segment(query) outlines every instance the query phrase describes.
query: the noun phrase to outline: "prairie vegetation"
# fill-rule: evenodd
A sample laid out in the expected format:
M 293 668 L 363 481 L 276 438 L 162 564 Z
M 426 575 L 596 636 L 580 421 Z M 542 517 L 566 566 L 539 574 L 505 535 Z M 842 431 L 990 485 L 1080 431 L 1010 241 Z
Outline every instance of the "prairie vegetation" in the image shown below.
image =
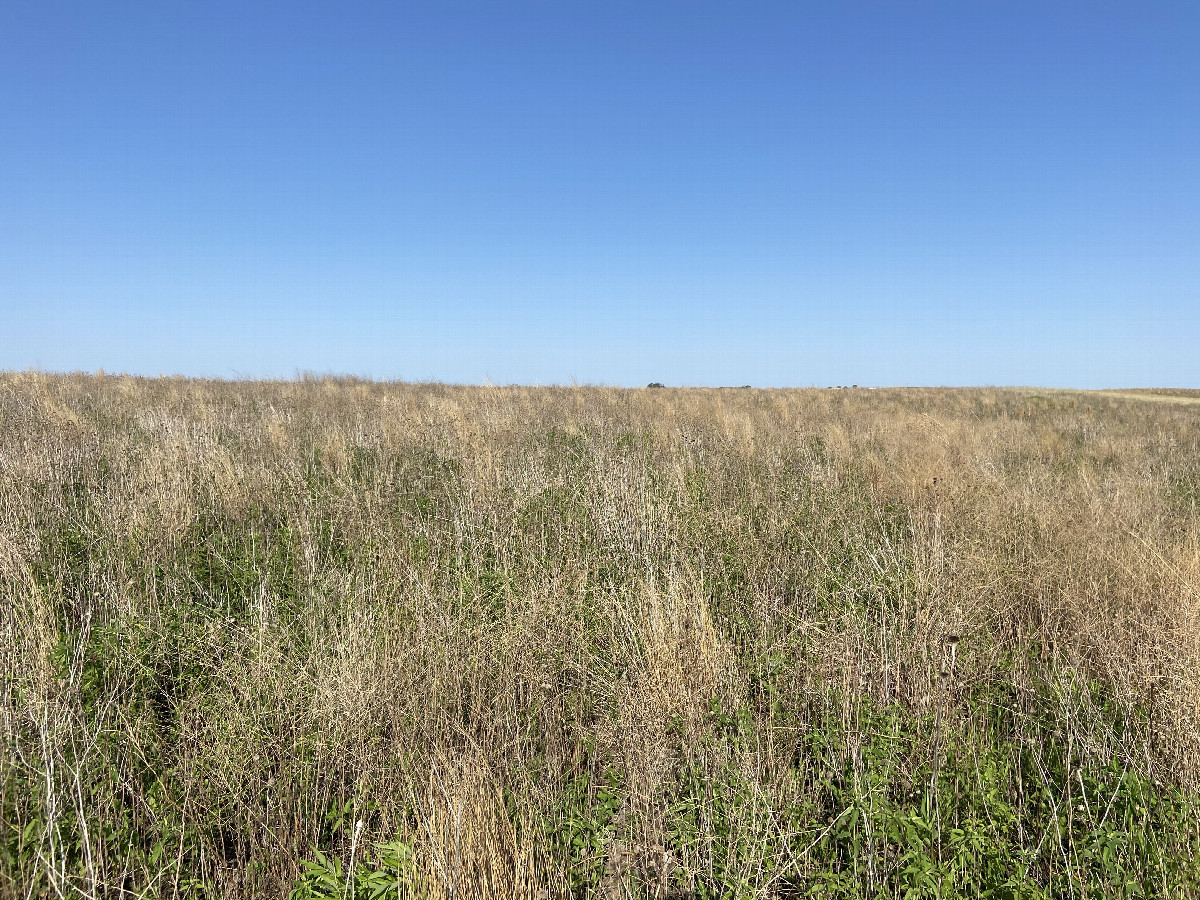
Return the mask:
M 0 374 L 0 892 L 5 897 L 1085 897 L 1196 896 L 1200 878 L 1200 406 L 1114 396 L 1005 390 L 626 390 L 595 388 L 478 388 L 323 380 L 233 383 L 31 374 Z

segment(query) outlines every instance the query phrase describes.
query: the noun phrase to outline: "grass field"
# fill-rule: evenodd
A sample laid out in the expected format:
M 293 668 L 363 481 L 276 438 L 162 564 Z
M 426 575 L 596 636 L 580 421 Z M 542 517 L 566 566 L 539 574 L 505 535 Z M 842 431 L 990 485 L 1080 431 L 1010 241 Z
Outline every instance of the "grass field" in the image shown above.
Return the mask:
M 459 387 L 324 380 L 233 382 L 0 374 L 0 897 L 943 897 L 1196 897 L 1200 884 L 1200 405 L 1139 395 L 1021 390 L 717 390 Z

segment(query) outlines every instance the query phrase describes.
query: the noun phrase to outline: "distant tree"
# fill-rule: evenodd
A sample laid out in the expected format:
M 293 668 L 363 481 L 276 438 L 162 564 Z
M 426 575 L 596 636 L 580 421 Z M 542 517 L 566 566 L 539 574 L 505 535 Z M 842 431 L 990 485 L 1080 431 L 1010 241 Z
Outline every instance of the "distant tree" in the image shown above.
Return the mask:
M 647 385 L 647 388 L 665 388 L 665 384 L 658 382 L 652 382 Z

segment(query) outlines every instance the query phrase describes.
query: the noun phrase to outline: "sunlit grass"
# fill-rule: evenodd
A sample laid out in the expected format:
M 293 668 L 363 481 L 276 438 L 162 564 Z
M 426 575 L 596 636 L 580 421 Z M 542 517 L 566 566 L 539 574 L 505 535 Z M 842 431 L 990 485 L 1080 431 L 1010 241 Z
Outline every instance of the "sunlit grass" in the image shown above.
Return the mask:
M 1185 896 L 1195 891 L 1200 757 L 1200 517 L 1200 407 L 1114 395 L 1020 390 L 644 390 L 422 386 L 323 379 L 268 384 L 13 374 L 0 376 L 0 643 L 4 675 L 0 764 L 0 895 L 412 897 Z

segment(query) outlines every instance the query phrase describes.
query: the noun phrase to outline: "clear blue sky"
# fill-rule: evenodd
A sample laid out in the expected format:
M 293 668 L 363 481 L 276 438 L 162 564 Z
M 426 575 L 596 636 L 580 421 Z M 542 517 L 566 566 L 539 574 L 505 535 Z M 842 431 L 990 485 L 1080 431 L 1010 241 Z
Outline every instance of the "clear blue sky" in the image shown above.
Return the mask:
M 0 6 L 0 368 L 289 377 L 302 370 L 466 382 L 755 385 L 1030 384 L 1088 387 L 1200 384 L 1200 3 L 1084 2 L 575 3 L 94 3 L 9 0 Z

